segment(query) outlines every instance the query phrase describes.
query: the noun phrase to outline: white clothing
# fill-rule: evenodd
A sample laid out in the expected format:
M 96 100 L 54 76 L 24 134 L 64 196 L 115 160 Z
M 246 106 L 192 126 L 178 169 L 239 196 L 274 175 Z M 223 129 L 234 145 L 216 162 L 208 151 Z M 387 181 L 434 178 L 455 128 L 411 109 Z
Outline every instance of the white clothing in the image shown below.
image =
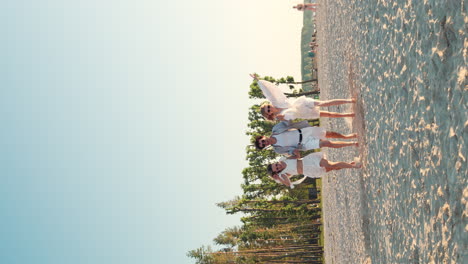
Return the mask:
M 320 140 L 326 139 L 326 129 L 321 127 L 307 127 L 300 129 L 302 134 L 302 140 L 301 144 L 302 146 L 301 150 L 309 150 L 316 149 L 320 148 Z M 272 146 L 277 146 L 299 148 L 299 141 L 300 137 L 297 129 L 286 131 L 282 133 L 271 135 L 278 141 Z
M 303 162 L 303 174 L 308 177 L 313 178 L 320 178 L 323 174 L 327 173 L 325 168 L 320 166 L 320 162 L 323 158 L 323 153 L 321 152 L 314 152 L 302 158 Z
M 280 113 L 284 115 L 284 120 L 292 120 L 297 118 L 306 119 L 314 119 L 319 118 L 320 114 L 320 110 L 318 106 L 317 107 L 318 102 L 316 100 L 302 96 L 298 98 L 287 98 L 283 92 L 281 91 L 279 87 L 272 83 L 264 80 L 259 80 L 258 83 L 265 97 L 271 102 L 274 107 L 279 108 L 284 108 L 284 110 Z
M 322 127 L 309 127 L 301 129 L 301 130 L 303 137 L 302 143 L 303 147 L 303 149 L 307 150 L 316 149 L 320 148 L 320 139 L 325 140 L 326 138 L 326 129 Z
M 267 100 L 271 102 L 275 107 L 280 108 L 289 108 L 291 105 L 288 99 L 280 89 L 274 84 L 268 81 L 263 80 L 259 80 L 258 82 L 259 86 Z
M 315 152 L 306 156 L 301 159 L 303 164 L 303 175 L 312 178 L 319 178 L 326 172 L 325 168 L 320 166 L 320 162 L 323 157 L 323 152 Z M 285 174 L 287 173 L 293 175 L 298 175 L 297 166 L 297 159 L 291 159 L 281 158 L 280 161 L 286 162 L 286 168 L 279 174 Z
M 285 120 L 293 120 L 298 118 L 305 119 L 316 119 L 320 117 L 320 108 L 317 106 L 318 102 L 312 98 L 308 98 L 304 96 L 294 99 L 288 99 L 292 105 L 287 109 L 280 112 L 284 117 Z
M 283 146 L 297 146 L 299 143 L 299 138 L 300 138 L 298 130 L 289 130 L 277 135 L 273 135 L 273 137 L 278 141 L 274 144 L 276 145 Z
M 297 160 L 295 159 L 287 159 L 283 157 L 278 160 L 281 162 L 285 162 L 286 164 L 286 168 L 285 168 L 278 174 L 290 174 L 291 176 L 299 174 L 297 170 Z

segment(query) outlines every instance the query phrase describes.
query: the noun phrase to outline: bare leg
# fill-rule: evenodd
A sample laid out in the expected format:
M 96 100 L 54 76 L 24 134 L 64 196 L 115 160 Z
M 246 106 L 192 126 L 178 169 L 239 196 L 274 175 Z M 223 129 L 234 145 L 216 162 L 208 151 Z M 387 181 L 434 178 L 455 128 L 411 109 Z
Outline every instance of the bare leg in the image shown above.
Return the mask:
M 322 159 L 320 162 L 320 166 L 325 168 L 327 172 L 333 170 L 340 170 L 346 168 L 360 168 L 360 166 L 352 163 L 342 162 L 332 162 L 325 159 Z
M 355 103 L 356 101 L 356 99 L 352 98 L 354 99 L 336 99 L 324 101 L 318 101 L 318 106 L 323 107 L 339 105 L 349 103 Z
M 313 10 L 311 11 L 316 12 L 318 5 L 317 3 L 308 3 L 304 5 L 304 9 L 307 10 Z
M 351 146 L 358 146 L 358 143 L 356 142 L 352 142 L 336 141 L 320 140 L 319 146 L 322 148 L 322 147 L 337 148 L 341 148 Z
M 341 138 L 346 139 L 353 138 L 357 138 L 357 133 L 356 133 L 345 135 L 336 132 L 330 131 L 326 131 L 326 135 L 324 135 L 328 138 Z
M 353 117 L 356 115 L 353 113 L 340 113 L 324 111 L 320 111 L 320 117 L 329 117 L 333 118 L 344 117 Z

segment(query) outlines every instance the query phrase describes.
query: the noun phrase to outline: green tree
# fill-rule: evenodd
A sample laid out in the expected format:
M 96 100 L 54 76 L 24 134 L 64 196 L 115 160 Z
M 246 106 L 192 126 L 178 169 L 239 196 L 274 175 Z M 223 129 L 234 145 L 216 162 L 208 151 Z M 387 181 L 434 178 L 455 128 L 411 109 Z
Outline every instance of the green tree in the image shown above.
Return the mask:
M 186 255 L 196 260 L 196 264 L 216 264 L 215 259 L 212 255 L 213 251 L 210 246 L 203 246 L 194 250 L 190 250 Z

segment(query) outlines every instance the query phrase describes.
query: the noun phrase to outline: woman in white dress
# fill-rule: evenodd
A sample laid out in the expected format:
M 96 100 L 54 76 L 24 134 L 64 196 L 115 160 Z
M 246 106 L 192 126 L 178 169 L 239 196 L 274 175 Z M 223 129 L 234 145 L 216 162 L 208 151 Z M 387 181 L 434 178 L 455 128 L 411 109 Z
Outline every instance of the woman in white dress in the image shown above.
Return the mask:
M 331 162 L 324 158 L 322 152 L 314 152 L 302 158 L 294 159 L 281 158 L 278 162 L 268 165 L 267 170 L 273 180 L 281 184 L 283 184 L 289 187 L 294 188 L 295 185 L 299 184 L 307 178 L 321 178 L 323 174 L 332 170 L 340 170 L 346 168 L 361 168 L 361 164 L 354 162 L 349 163 L 345 162 Z M 303 178 L 297 181 L 293 182 L 290 181 L 291 176 L 303 174 Z
M 252 74 L 250 76 L 257 80 L 260 88 L 265 97 L 272 103 L 266 103 L 261 106 L 261 112 L 264 117 L 269 120 L 292 120 L 297 118 L 306 119 L 316 119 L 320 117 L 354 117 L 355 113 L 340 113 L 324 111 L 320 111 L 320 107 L 324 107 L 350 103 L 355 103 L 355 99 L 337 99 L 325 101 L 314 100 L 314 99 L 303 96 L 296 98 L 287 98 L 283 92 L 277 86 L 270 82 L 263 80 L 258 80 L 256 76 Z

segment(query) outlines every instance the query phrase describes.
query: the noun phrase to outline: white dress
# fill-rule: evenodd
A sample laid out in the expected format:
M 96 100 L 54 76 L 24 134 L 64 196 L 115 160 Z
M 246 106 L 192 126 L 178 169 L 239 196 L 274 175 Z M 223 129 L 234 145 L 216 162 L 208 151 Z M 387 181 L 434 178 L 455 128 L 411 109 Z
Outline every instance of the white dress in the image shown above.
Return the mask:
M 264 80 L 259 80 L 258 83 L 265 97 L 277 108 L 286 108 L 281 113 L 284 117 L 285 120 L 292 120 L 297 118 L 306 119 L 314 119 L 319 118 L 320 114 L 320 110 L 318 106 L 317 107 L 318 102 L 316 100 L 302 96 L 298 98 L 287 98 L 284 94 L 279 87 L 272 83 Z
M 306 119 L 316 119 L 320 117 L 320 110 L 318 106 L 317 107 L 318 102 L 312 98 L 308 98 L 304 96 L 294 99 L 289 98 L 291 105 L 291 107 L 282 111 L 281 112 L 285 120 L 292 120 L 297 118 Z
M 303 175 L 310 178 L 321 178 L 322 175 L 326 173 L 326 169 L 320 166 L 320 162 L 323 157 L 323 152 L 314 152 L 302 158 L 303 168 Z M 291 159 L 281 158 L 280 161 L 286 162 L 286 168 L 279 174 L 285 174 L 287 173 L 293 175 L 298 175 L 297 166 L 297 159 Z M 298 181 L 302 182 L 305 178 Z M 296 181 L 294 184 L 298 184 Z
M 307 127 L 302 129 L 301 129 L 303 137 L 302 146 L 303 144 L 303 149 L 307 150 L 316 149 L 320 148 L 320 140 L 326 140 L 326 129 L 322 127 Z

